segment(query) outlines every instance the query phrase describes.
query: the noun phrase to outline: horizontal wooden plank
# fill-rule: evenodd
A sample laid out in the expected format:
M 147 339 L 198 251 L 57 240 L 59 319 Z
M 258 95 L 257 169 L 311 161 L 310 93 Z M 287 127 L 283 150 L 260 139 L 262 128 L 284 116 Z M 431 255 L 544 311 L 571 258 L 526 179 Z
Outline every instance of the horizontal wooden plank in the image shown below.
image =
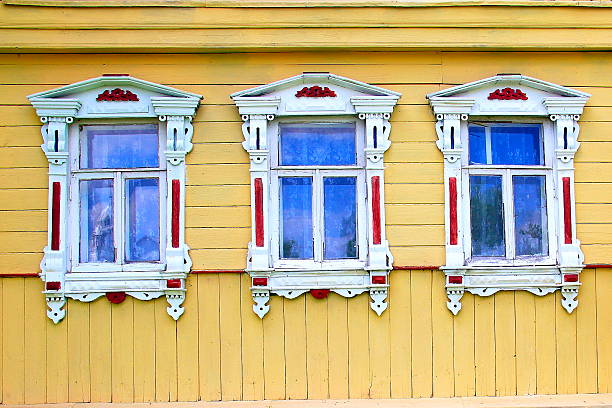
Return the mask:
M 218 207 L 250 205 L 250 186 L 246 185 L 244 186 L 239 185 L 235 186 L 187 186 L 186 203 L 187 206 L 218 206 Z
M 443 163 L 443 156 L 434 143 L 426 142 L 401 142 L 399 143 L 393 143 L 385 155 L 385 161 L 388 163 L 404 163 L 408 162 L 419 163 Z
M 39 168 L 0 168 L 0 188 L 4 189 L 7 188 L 47 188 L 48 184 L 48 172 L 46 167 L 41 167 Z M 0 148 L 0 150 L 11 150 Z M 2 155 L 1 151 L 0 156 Z
M 0 231 L 47 231 L 47 210 L 34 210 L 32 211 L 3 211 L 0 214 L 2 221 L 0 224 Z
M 362 27 L 383 26 L 406 27 L 421 26 L 490 27 L 610 27 L 610 22 L 598 9 L 550 7 L 547 11 L 548 18 L 542 20 L 539 8 L 507 7 L 484 8 L 479 6 L 448 9 L 423 7 L 411 8 L 408 14 L 401 6 L 423 5 L 423 2 L 367 1 L 336 2 L 347 6 L 379 5 L 396 6 L 397 8 L 379 8 L 371 7 L 346 9 L 330 7 L 303 7 L 314 3 L 305 1 L 259 2 L 267 7 L 277 4 L 284 4 L 283 8 L 277 8 L 272 13 L 264 8 L 240 9 L 240 5 L 256 7 L 258 2 L 206 2 L 208 6 L 216 4 L 225 8 L 203 8 L 187 9 L 175 8 L 171 14 L 164 9 L 149 9 L 147 13 L 134 13 L 124 9 L 97 9 L 95 19 L 83 9 L 73 8 L 58 10 L 25 8 L 16 14 L 8 7 L 0 8 L 0 27 L 41 28 L 106 28 L 127 25 L 134 28 L 191 28 L 214 27 L 261 27 L 332 26 Z M 284 8 L 291 5 L 302 7 L 298 13 L 293 8 Z M 189 3 L 174 1 L 173 6 Z M 566 2 L 562 4 L 589 4 L 588 3 Z M 530 4 L 541 5 L 543 1 L 534 1 Z M 114 1 L 118 5 L 124 5 L 124 1 Z M 531 2 L 523 0 L 522 4 Z
M 412 247 L 391 247 L 391 252 L 394 258 L 394 265 L 407 266 L 431 266 L 429 265 L 438 266 L 444 264 L 445 254 L 445 250 L 444 246 L 414 246 Z
M 612 142 L 612 134 L 609 130 L 612 125 L 612 122 L 588 122 L 580 121 L 580 130 L 579 139 L 581 142 L 590 141 L 597 141 Z
M 40 263 L 42 259 L 42 253 L 30 253 L 8 254 L 0 253 L 0 274 L 25 274 L 40 273 Z
M 407 246 L 430 246 L 443 245 L 445 240 L 444 233 L 444 225 L 391 225 L 387 227 L 387 238 L 389 241 L 389 245 L 394 247 Z
M 394 204 L 426 204 L 430 203 L 437 204 L 444 204 L 444 192 L 442 184 L 385 184 L 385 198 L 387 203 Z
M 612 204 L 582 204 L 578 203 L 580 204 L 576 204 L 576 223 L 608 223 L 612 224 Z
M 443 183 L 443 162 L 438 163 L 387 163 L 385 166 L 385 179 L 386 183 Z
M 580 240 L 583 245 L 598 244 L 612 244 L 612 230 L 611 225 L 607 224 L 577 224 L 577 236 Z
M 31 168 L 48 168 L 48 162 L 43 151 L 38 147 L 11 147 L 9 148 L 0 148 L 0 168 L 28 167 Z
M 186 228 L 186 239 L 192 249 L 238 249 L 247 248 L 249 242 L 251 237 L 251 228 L 237 228 Z
M 590 245 L 581 245 L 581 248 L 585 256 L 585 264 L 612 264 L 612 245 L 608 244 L 592 244 Z
M 38 147 L 42 144 L 41 129 L 40 124 L 29 126 L 14 126 L 8 127 L 4 126 L 0 126 L 0 146 L 5 147 L 17 147 L 21 146 L 30 147 Z
M 47 232 L 41 232 L 29 231 L 27 232 L 0 232 L 0 252 L 5 253 L 28 253 L 41 251 L 47 243 Z
M 577 162 L 575 162 L 575 178 L 576 182 L 612 182 L 612 163 Z
M 444 204 L 387 204 L 385 207 L 387 225 L 444 225 Z
M 0 210 L 46 210 L 48 199 L 47 189 L 9 189 L 5 190 L 0 190 Z
M 224 228 L 233 227 L 250 227 L 251 210 L 249 206 L 235 206 L 233 207 L 187 207 L 185 216 L 187 228 L 204 227 L 220 227 Z
M 224 164 L 234 164 L 236 163 L 249 164 L 249 156 L 240 143 L 203 143 L 201 144 L 195 144 L 193 150 L 187 157 L 187 164 L 211 164 L 215 163 Z
M 571 30 L 564 28 L 552 28 L 540 31 L 535 35 L 534 30 L 527 28 L 501 28 L 493 30 L 486 28 L 403 28 L 385 27 L 368 29 L 360 28 L 301 28 L 257 28 L 246 31 L 240 28 L 210 29 L 191 29 L 188 37 L 182 29 L 146 30 L 70 30 L 4 29 L 0 50 L 10 51 L 18 49 L 22 52 L 78 52 L 86 50 L 96 52 L 177 52 L 248 51 L 344 49 L 349 50 L 377 49 L 404 50 L 434 49 L 455 50 L 589 50 L 596 51 L 609 48 L 612 28 L 575 28 Z M 431 76 L 440 74 L 431 70 L 422 72 L 424 81 L 432 84 Z M 573 71 L 574 76 L 587 77 L 588 73 Z M 583 85 L 592 85 L 597 82 L 585 81 L 576 84 Z M 159 83 L 158 76 L 151 79 Z M 488 70 L 489 74 L 500 70 Z M 248 75 L 248 69 L 241 76 Z M 478 72 L 485 71 L 483 66 Z M 145 73 L 145 68 L 138 73 Z M 567 65 L 574 66 L 570 61 Z
M 612 154 L 612 142 L 582 142 L 580 147 L 575 157 L 575 162 L 612 162 L 612 156 L 609 155 Z
M 226 185 L 237 184 L 248 185 L 250 182 L 249 164 L 215 164 L 207 165 L 192 165 L 187 168 L 188 177 L 186 182 L 190 185 Z
M 607 68 L 610 64 L 612 57 L 609 53 L 600 52 L 584 53 L 552 52 L 526 53 L 484 52 L 476 54 L 467 52 L 443 53 L 443 68 L 444 82 L 449 86 L 473 81 L 488 77 L 497 73 L 508 72 L 509 62 L 513 71 L 537 78 L 545 78 L 546 81 L 570 87 L 585 86 L 612 86 L 612 74 Z M 516 41 L 520 44 L 523 38 L 516 37 Z M 538 35 L 532 31 L 531 35 L 537 36 Z
M 246 260 L 247 252 L 246 247 L 242 249 L 209 249 L 191 250 L 190 253 L 193 263 L 193 269 L 198 270 L 205 269 L 212 270 L 216 269 L 223 270 L 236 269 L 238 270 L 246 268 Z
M 251 54 L 237 54 L 243 56 L 243 60 L 233 61 L 228 56 L 229 63 L 219 60 L 215 63 L 183 63 L 179 57 L 172 65 L 159 64 L 150 60 L 146 63 L 129 64 L 116 55 L 108 57 L 106 62 L 98 65 L 88 64 L 67 64 L 59 70 L 53 65 L 0 64 L 0 84 L 66 84 L 98 76 L 109 72 L 128 73 L 132 76 L 163 84 L 183 84 L 182 89 L 187 90 L 184 85 L 193 84 L 233 85 L 238 84 L 262 84 L 293 76 L 305 72 L 321 71 L 325 72 L 330 71 L 330 64 L 286 64 L 291 59 L 284 59 L 284 63 L 272 64 L 261 58 L 250 58 Z M 441 81 L 440 66 L 435 64 L 404 64 L 390 65 L 386 64 L 372 65 L 367 64 L 351 65 L 336 64 L 332 67 L 335 74 L 352 78 L 369 83 L 391 82 L 396 83 L 437 83 Z M 125 39 L 129 38 L 134 32 L 111 31 L 106 33 L 106 40 L 116 35 Z M 170 43 L 177 39 L 177 34 L 184 37 L 184 33 L 164 31 L 164 35 Z M 3 34 L 9 35 L 0 44 L 0 49 L 11 40 L 12 30 L 3 30 Z M 98 32 L 87 32 L 91 44 L 94 48 Z M 224 42 L 231 33 L 218 31 L 218 39 Z M 19 41 L 23 40 L 26 33 L 22 32 Z M 51 31 L 47 33 L 53 38 L 55 32 Z M 69 38 L 73 35 L 69 32 L 64 32 Z
M 612 203 L 612 183 L 576 183 L 575 185 L 576 203 Z

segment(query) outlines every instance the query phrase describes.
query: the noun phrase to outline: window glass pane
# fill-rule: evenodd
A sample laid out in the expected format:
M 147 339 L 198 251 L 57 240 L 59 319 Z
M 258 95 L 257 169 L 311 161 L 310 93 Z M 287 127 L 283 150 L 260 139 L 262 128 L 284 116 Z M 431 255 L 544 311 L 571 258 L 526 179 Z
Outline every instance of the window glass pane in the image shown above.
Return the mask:
M 356 215 L 356 177 L 327 177 L 323 179 L 324 189 L 324 232 L 325 236 L 324 259 L 357 258 Z
M 356 146 L 355 123 L 338 123 L 336 124 L 285 124 L 280 126 L 280 165 L 356 165 Z
M 470 164 L 487 164 L 486 143 L 485 126 L 469 125 L 469 158 Z
M 281 257 L 291 259 L 313 259 L 313 253 L 312 204 L 312 178 L 308 177 L 281 177 L 279 180 L 281 188 L 281 215 L 282 219 L 281 226 Z
M 515 165 L 539 165 L 543 164 L 542 144 L 540 126 L 492 126 L 491 130 L 492 164 Z
M 502 176 L 470 176 L 470 204 L 471 224 L 472 246 L 472 256 L 478 257 L 487 256 L 505 256 L 504 224 L 503 215 L 502 188 Z
M 127 125 L 125 126 L 85 126 L 84 145 L 81 149 L 81 168 L 90 169 L 159 167 L 159 152 L 157 125 Z
M 514 206 L 516 255 L 548 255 L 547 216 L 545 182 L 545 176 L 513 176 L 514 200 Z
M 113 231 L 113 179 L 99 179 L 97 180 L 80 180 L 80 259 L 82 263 L 93 262 L 115 262 L 115 257 Z
M 126 179 L 126 262 L 149 261 L 160 261 L 160 217 L 159 213 L 160 209 L 159 194 L 159 179 L 155 178 L 146 178 L 142 179 Z

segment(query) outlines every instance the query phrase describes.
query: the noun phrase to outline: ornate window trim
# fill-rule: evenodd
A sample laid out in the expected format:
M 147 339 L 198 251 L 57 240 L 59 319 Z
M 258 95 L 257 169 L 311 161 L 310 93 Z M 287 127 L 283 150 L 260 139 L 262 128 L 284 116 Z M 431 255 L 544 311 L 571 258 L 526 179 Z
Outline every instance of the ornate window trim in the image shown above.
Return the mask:
M 192 265 L 185 239 L 185 155 L 191 151 L 193 130 L 191 122 L 202 96 L 122 75 L 106 75 L 28 96 L 43 124 L 41 131 L 43 139 L 41 147 L 49 162 L 49 188 L 48 241 L 41 264 L 41 277 L 46 286 L 44 292 L 49 309 L 46 315 L 57 324 L 65 315 L 64 305 L 67 297 L 84 302 L 90 302 L 104 295 L 113 303 L 121 303 L 126 294 L 141 300 L 149 300 L 165 295 L 170 305 L 166 312 L 176 320 L 184 313 L 185 279 Z M 71 241 L 75 236 L 69 229 L 69 218 L 79 217 L 69 210 L 71 162 L 69 139 L 78 136 L 78 125 L 87 121 L 110 123 L 142 122 L 143 118 L 159 124 L 159 138 L 165 138 L 162 160 L 166 160 L 167 194 L 165 220 L 165 255 L 161 263 L 166 265 L 146 271 L 80 272 L 71 272 Z
M 569 314 L 573 311 L 578 303 L 579 274 L 583 268 L 584 257 L 576 233 L 574 179 L 574 156 L 580 145 L 578 141 L 579 129 L 578 120 L 590 95 L 582 92 L 518 74 L 501 74 L 488 78 L 427 95 L 436 117 L 437 145 L 444 157 L 445 218 L 446 244 L 446 265 L 442 267 L 446 275 L 446 289 L 449 300 L 447 306 L 455 316 L 461 309 L 460 300 L 465 291 L 482 296 L 489 296 L 501 290 L 525 290 L 540 296 L 559 290 L 563 293 L 561 303 Z M 470 245 L 466 238 L 466 224 L 470 213 L 466 202 L 467 198 L 466 183 L 462 181 L 462 170 L 467 154 L 467 124 L 470 119 L 510 118 L 518 121 L 536 118 L 544 123 L 545 133 L 552 155 L 552 178 L 555 182 L 551 193 L 547 194 L 547 199 L 552 201 L 554 212 L 547 215 L 555 228 L 550 236 L 556 239 L 555 265 L 538 265 L 512 266 L 502 265 L 480 266 L 471 265 L 467 262 L 465 246 Z
M 243 146 L 250 156 L 252 231 L 247 258 L 247 271 L 252 277 L 253 310 L 262 319 L 269 310 L 268 302 L 271 294 L 292 298 L 308 292 L 317 297 L 324 297 L 331 291 L 345 297 L 351 297 L 368 291 L 372 300 L 371 307 L 379 316 L 387 307 L 388 274 L 392 268 L 393 260 L 385 234 L 384 193 L 384 153 L 390 146 L 390 116 L 401 94 L 353 80 L 326 73 L 306 73 L 280 81 L 235 93 L 231 95 L 244 122 L 242 129 L 244 138 Z M 363 152 L 365 159 L 365 196 L 358 196 L 356 200 L 365 200 L 366 219 L 363 239 L 368 244 L 364 267 L 338 265 L 334 268 L 313 269 L 306 267 L 290 271 L 274 268 L 272 247 L 272 230 L 278 230 L 278 220 L 272 220 L 271 204 L 277 197 L 270 187 L 271 175 L 271 153 L 275 148 L 269 144 L 274 139 L 270 133 L 279 121 L 297 117 L 318 120 L 334 117 L 350 118 L 364 128 L 365 137 Z

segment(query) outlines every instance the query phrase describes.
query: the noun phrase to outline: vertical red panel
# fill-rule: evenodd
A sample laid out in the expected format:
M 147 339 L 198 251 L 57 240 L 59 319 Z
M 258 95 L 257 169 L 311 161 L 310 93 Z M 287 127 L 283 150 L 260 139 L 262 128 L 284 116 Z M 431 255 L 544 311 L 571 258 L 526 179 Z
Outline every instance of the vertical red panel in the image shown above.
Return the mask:
M 572 237 L 572 223 L 571 204 L 570 177 L 563 177 L 562 181 L 563 183 L 563 200 L 564 216 L 564 220 L 565 244 L 571 244 L 573 240 Z
M 172 223 L 171 228 L 172 248 L 179 248 L 179 237 L 180 215 L 180 198 L 181 190 L 180 181 L 177 179 L 172 179 Z
M 458 237 L 457 211 L 457 181 L 455 177 L 449 177 L 449 192 L 450 232 L 450 245 L 457 245 Z
M 381 225 L 380 202 L 380 176 L 373 176 L 371 180 L 372 196 L 372 209 L 373 231 L 373 244 L 377 245 L 381 244 Z
M 263 184 L 261 178 L 257 178 L 254 180 L 255 196 L 255 217 L 256 247 L 264 247 L 264 225 L 263 202 Z
M 51 250 L 59 250 L 60 244 L 60 218 L 61 196 L 61 186 L 60 182 L 53 182 L 52 187 L 52 212 L 51 245 Z

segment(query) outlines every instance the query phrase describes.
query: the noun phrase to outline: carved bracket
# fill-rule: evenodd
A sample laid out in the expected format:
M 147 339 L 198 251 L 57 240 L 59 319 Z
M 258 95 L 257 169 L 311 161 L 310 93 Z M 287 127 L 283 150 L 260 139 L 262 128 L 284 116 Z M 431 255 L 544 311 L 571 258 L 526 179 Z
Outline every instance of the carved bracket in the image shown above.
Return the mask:
M 178 320 L 178 319 L 184 312 L 184 308 L 181 306 L 185 299 L 185 293 L 176 291 L 169 291 L 165 294 L 168 302 L 170 306 L 167 308 L 167 312 L 174 320 Z
M 47 316 L 57 325 L 65 316 L 66 311 L 63 308 L 66 302 L 66 298 L 62 295 L 46 295 L 46 300 L 49 310 L 47 310 Z

